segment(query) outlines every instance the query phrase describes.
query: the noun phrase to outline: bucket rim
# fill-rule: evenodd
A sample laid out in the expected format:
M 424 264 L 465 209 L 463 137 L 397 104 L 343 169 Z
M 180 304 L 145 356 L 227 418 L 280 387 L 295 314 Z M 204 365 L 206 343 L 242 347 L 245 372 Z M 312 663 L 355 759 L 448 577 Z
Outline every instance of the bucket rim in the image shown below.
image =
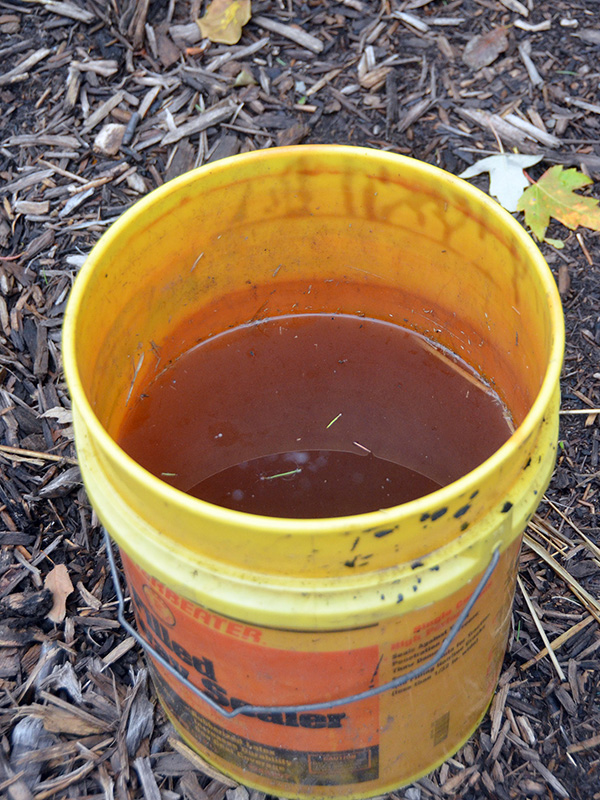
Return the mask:
M 458 494 L 469 494 L 523 446 L 533 434 L 550 406 L 555 388 L 559 382 L 563 359 L 565 334 L 562 304 L 554 278 L 542 253 L 522 225 L 495 200 L 466 181 L 438 167 L 411 157 L 364 147 L 329 144 L 310 144 L 268 149 L 230 156 L 187 172 L 150 192 L 125 211 L 102 235 L 90 252 L 71 289 L 64 318 L 62 344 L 64 373 L 73 404 L 84 417 L 92 437 L 111 460 L 116 460 L 135 482 L 154 494 L 159 494 L 170 504 L 190 512 L 201 510 L 203 515 L 216 522 L 239 526 L 264 534 L 280 534 L 283 523 L 287 534 L 316 536 L 347 531 L 349 526 L 371 528 L 393 520 L 395 524 L 429 511 L 433 501 L 443 507 Z M 339 517 L 295 518 L 266 516 L 228 509 L 194 497 L 166 483 L 140 465 L 112 438 L 95 413 L 84 389 L 76 357 L 76 328 L 88 285 L 107 248 L 129 225 L 162 199 L 209 174 L 229 171 L 234 163 L 254 160 L 265 164 L 297 158 L 303 153 L 319 157 L 334 155 L 371 160 L 375 163 L 386 163 L 439 180 L 478 205 L 483 212 L 500 219 L 517 240 L 537 274 L 544 291 L 551 325 L 551 339 L 549 356 L 540 388 L 524 419 L 507 440 L 490 456 L 473 469 L 440 489 L 403 504 L 364 513 Z

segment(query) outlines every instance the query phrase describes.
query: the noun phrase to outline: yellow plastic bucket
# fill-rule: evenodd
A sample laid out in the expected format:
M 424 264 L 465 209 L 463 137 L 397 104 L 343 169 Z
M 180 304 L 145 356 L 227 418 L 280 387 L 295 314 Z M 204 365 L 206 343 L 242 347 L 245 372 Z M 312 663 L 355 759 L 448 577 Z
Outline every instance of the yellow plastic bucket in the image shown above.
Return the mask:
M 506 644 L 521 534 L 547 486 L 555 460 L 563 337 L 562 309 L 551 273 L 528 235 L 501 207 L 470 185 L 425 163 L 373 150 L 333 146 L 305 146 L 270 150 L 233 157 L 189 173 L 152 192 L 121 217 L 94 247 L 71 292 L 64 329 L 64 366 L 72 398 L 77 450 L 87 491 L 101 521 L 120 548 L 139 634 L 149 649 L 151 669 L 162 704 L 184 739 L 218 769 L 247 785 L 288 798 L 371 797 L 409 783 L 441 763 L 467 740 L 484 715 L 496 684 Z M 457 353 L 494 384 L 516 421 L 515 434 L 485 462 L 447 487 L 405 505 L 351 517 L 303 520 L 270 518 L 223 509 L 174 490 L 133 461 L 114 441 L 134 386 L 143 386 L 159 344 L 163 360 L 173 359 L 192 346 L 189 319 L 201 320 L 205 337 L 247 320 L 250 306 L 268 316 L 301 311 L 332 311 L 396 320 Z M 342 308 L 335 287 L 344 284 Z

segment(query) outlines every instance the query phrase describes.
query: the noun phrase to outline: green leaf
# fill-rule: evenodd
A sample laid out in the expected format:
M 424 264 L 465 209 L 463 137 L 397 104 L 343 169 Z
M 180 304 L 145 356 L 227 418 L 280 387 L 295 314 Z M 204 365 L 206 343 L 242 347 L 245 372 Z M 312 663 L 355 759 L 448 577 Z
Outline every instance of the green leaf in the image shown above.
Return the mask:
M 525 190 L 518 202 L 516 209 L 525 213 L 525 221 L 539 241 L 543 241 L 551 217 L 556 219 L 572 230 L 582 226 L 600 231 L 600 208 L 596 199 L 575 194 L 575 190 L 593 183 L 589 177 L 573 168 L 565 170 L 560 164 L 548 169 L 537 182 Z

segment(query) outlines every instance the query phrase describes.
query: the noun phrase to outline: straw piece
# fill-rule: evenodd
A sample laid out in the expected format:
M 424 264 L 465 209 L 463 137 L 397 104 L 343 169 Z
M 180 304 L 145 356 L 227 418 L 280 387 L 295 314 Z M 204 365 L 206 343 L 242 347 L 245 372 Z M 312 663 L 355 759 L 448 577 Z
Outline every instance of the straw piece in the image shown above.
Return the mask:
M 517 578 L 518 584 L 532 616 L 534 622 L 546 647 L 551 660 L 562 683 L 566 681 L 566 677 L 556 658 L 553 650 L 533 604 L 524 586 L 520 576 L 518 574 Z
M 554 639 L 550 644 L 551 649 L 554 651 L 558 650 L 561 646 L 578 633 L 594 620 L 594 616 L 590 615 Z M 543 657 L 548 654 L 548 650 L 545 646 L 543 650 L 536 654 L 536 656 L 521 666 L 521 671 L 526 671 Z
M 600 558 L 600 548 L 576 526 L 574 522 L 565 515 L 553 502 L 548 500 L 549 505 L 556 511 L 563 520 L 569 524 L 572 528 L 584 541 L 593 554 L 598 558 Z
M 56 462 L 62 462 L 66 464 L 78 465 L 78 461 L 75 459 L 48 453 L 26 449 L 18 447 L 13 447 L 5 445 L 0 445 L 0 453 L 17 456 L 22 459 L 31 459 Z
M 569 586 L 573 592 L 597 621 L 600 622 L 600 602 L 588 592 L 569 574 L 567 570 L 563 567 L 537 542 L 526 533 L 524 539 L 525 543 L 535 552 L 545 560 L 552 568 Z

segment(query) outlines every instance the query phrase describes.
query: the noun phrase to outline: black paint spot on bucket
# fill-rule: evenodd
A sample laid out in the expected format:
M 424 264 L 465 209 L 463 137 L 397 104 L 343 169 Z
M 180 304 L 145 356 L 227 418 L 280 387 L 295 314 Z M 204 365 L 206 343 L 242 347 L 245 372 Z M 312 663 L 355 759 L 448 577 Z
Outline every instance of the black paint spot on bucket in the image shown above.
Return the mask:
M 458 518 L 462 516 L 469 510 L 471 506 L 470 504 L 466 504 L 457 510 L 454 515 L 455 518 Z
M 403 601 L 403 599 L 404 599 L 402 594 L 398 594 L 397 601 L 395 602 L 399 603 Z
M 390 534 L 396 529 L 393 528 L 391 529 L 387 529 L 378 531 L 374 534 L 376 538 L 381 538 Z
M 360 540 L 360 537 L 356 537 L 353 544 L 351 548 L 351 552 L 354 551 Z
M 429 567 L 430 571 L 439 571 L 440 568 L 439 565 Z
M 426 520 L 430 517 L 430 514 L 426 512 L 421 515 L 420 520 L 422 522 Z
M 531 457 L 530 457 L 524 467 L 524 470 L 528 468 L 531 464 Z
M 447 513 L 447 507 L 443 507 L 432 513 L 431 516 L 432 521 L 434 521 L 441 517 L 445 514 Z
M 354 568 L 356 564 L 357 556 L 354 557 L 356 558 L 344 562 L 345 566 L 352 568 Z
M 418 560 L 415 560 L 411 565 L 411 567 L 413 570 L 418 568 L 419 567 L 423 566 L 423 562 Z
M 513 506 L 514 505 L 510 502 L 508 501 L 507 500 L 502 508 L 502 513 L 507 513 Z
M 469 527 L 469 522 L 464 522 L 461 526 L 460 530 L 463 532 Z
M 471 494 L 469 499 L 473 499 L 479 494 L 479 490 L 476 490 Z

